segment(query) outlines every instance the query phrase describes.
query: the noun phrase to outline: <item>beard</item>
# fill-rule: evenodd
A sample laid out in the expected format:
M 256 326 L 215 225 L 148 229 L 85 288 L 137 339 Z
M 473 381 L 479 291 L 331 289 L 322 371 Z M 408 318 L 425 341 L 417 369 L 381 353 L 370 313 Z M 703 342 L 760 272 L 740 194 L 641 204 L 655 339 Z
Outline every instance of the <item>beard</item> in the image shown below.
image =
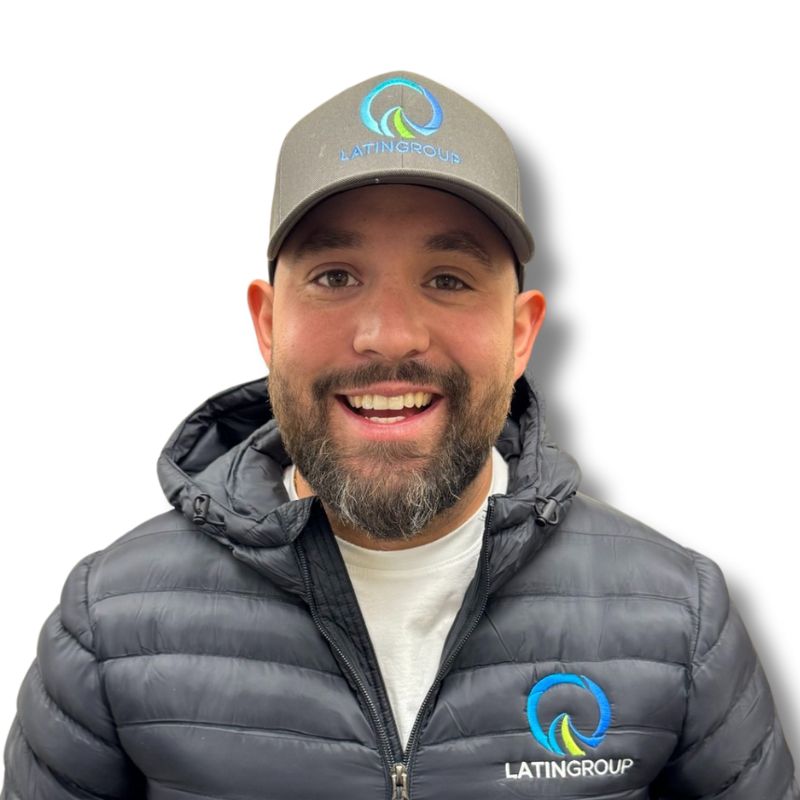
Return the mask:
M 410 540 L 429 525 L 433 519 L 456 504 L 483 467 L 507 418 L 513 387 L 513 361 L 508 362 L 504 376 L 473 397 L 473 388 L 465 371 L 456 365 L 449 371 L 436 370 L 420 362 L 406 361 L 393 368 L 376 362 L 354 370 L 330 371 L 312 382 L 310 402 L 303 399 L 303 391 L 292 386 L 286 370 L 274 358 L 267 385 L 270 401 L 287 453 L 313 491 L 340 522 L 380 541 Z M 353 390 L 383 381 L 398 381 L 438 387 L 448 403 L 446 422 L 438 443 L 425 440 L 418 443 L 365 441 L 349 444 L 335 442 L 330 426 L 330 400 L 338 388 Z

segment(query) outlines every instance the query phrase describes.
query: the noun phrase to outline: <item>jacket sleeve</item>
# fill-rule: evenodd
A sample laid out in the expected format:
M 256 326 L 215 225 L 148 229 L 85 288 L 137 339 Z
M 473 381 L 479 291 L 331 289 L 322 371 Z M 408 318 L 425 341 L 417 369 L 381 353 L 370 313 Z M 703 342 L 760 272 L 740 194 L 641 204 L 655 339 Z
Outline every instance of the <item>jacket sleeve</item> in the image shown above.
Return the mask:
M 24 679 L 18 698 L 17 713 L 5 747 L 5 778 L 0 800 L 89 800 L 96 797 L 106 800 L 131 800 L 145 796 L 142 778 L 123 751 L 104 694 L 99 664 L 94 654 L 87 593 L 91 562 L 91 557 L 79 564 L 67 579 L 59 606 L 47 620 L 39 638 L 36 659 Z
M 651 791 L 651 796 L 660 800 L 707 800 L 711 798 L 729 800 L 800 800 L 800 791 L 794 778 L 794 768 L 777 715 L 768 683 L 740 617 L 730 601 L 723 577 L 717 565 L 695 552 L 699 589 L 694 648 L 688 676 L 688 697 L 683 729 L 673 756 Z

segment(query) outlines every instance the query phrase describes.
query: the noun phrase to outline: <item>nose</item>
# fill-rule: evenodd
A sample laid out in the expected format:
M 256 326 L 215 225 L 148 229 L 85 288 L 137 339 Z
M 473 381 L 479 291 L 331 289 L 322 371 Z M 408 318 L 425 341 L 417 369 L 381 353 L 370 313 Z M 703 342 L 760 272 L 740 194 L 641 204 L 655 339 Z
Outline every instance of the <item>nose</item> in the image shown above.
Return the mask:
M 430 333 L 420 301 L 411 288 L 400 286 L 395 282 L 373 286 L 370 292 L 364 294 L 358 308 L 353 345 L 357 353 L 365 355 L 378 356 L 390 361 L 400 361 L 426 352 L 430 345 Z

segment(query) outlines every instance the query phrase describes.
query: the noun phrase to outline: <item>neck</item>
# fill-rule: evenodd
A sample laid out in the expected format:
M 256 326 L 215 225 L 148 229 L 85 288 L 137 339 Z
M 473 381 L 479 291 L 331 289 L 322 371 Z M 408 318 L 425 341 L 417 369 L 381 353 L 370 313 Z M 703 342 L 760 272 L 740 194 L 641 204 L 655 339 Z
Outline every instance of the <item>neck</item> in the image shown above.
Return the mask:
M 458 502 L 435 517 L 430 524 L 409 539 L 387 540 L 374 538 L 369 533 L 345 524 L 325 503 L 322 503 L 334 534 L 346 541 L 362 547 L 377 550 L 400 550 L 418 546 L 438 540 L 457 528 L 469 519 L 482 505 L 489 491 L 492 481 L 492 458 L 490 454 L 477 476 L 462 494 Z M 314 492 L 298 470 L 295 470 L 295 489 L 299 498 L 314 496 Z

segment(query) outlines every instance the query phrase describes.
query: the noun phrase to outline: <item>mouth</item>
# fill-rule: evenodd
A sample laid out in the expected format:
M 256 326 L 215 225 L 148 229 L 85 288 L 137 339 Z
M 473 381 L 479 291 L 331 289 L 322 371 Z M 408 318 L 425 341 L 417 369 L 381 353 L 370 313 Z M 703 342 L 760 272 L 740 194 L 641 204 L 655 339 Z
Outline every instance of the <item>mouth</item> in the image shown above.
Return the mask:
M 348 413 L 367 423 L 384 426 L 401 425 L 411 420 L 415 420 L 430 413 L 443 398 L 439 395 L 422 390 L 393 395 L 378 394 L 374 393 L 338 395 L 335 397 Z

